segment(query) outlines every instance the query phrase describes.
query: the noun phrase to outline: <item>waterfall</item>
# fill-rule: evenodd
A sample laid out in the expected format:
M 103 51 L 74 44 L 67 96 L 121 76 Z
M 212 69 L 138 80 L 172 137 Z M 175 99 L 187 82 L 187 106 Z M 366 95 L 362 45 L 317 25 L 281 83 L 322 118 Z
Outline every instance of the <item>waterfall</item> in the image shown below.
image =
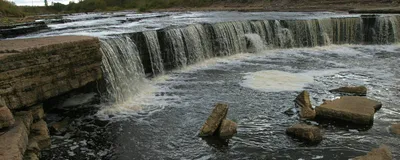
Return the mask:
M 266 49 L 265 45 L 261 37 L 259 36 L 261 35 L 255 34 L 245 34 L 245 35 L 247 42 L 247 51 L 251 53 L 257 53 L 262 51 Z
M 151 65 L 152 73 L 156 75 L 159 74 L 164 74 L 164 67 L 163 60 L 161 56 L 161 51 L 159 42 L 156 31 L 146 31 L 148 32 L 143 32 L 143 33 L 147 47 L 148 52 L 150 57 L 150 61 Z
M 195 24 L 179 27 L 178 26 L 165 28 L 155 31 L 147 31 L 130 35 L 138 43 L 139 52 L 135 44 L 130 38 L 122 36 L 101 40 L 101 50 L 103 54 L 103 66 L 104 76 L 107 83 L 107 91 L 110 99 L 119 102 L 125 101 L 137 93 L 145 80 L 145 71 L 154 75 L 161 74 L 168 70 L 184 67 L 189 64 L 196 63 L 217 56 L 227 56 L 244 52 L 259 52 L 271 48 L 313 47 L 334 44 L 361 44 L 365 43 L 378 44 L 400 43 L 400 16 L 394 15 L 369 15 L 357 17 L 338 17 L 314 19 L 282 20 L 259 20 Z
M 118 103 L 126 101 L 134 95 L 140 90 L 140 84 L 144 83 L 145 79 L 145 76 L 143 68 L 136 45 L 133 42 L 129 37 L 122 36 L 120 37 L 116 37 L 105 39 L 101 39 L 101 51 L 103 55 L 102 66 L 103 73 L 106 85 L 108 100 L 114 101 Z

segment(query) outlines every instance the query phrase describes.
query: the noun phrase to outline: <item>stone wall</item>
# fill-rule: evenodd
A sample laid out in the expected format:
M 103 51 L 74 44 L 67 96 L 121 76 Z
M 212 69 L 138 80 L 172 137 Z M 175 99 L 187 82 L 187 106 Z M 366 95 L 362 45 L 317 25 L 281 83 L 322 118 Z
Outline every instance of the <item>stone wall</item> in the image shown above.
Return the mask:
M 99 42 L 97 38 L 81 36 L 61 36 L 59 37 L 52 37 L 36 39 L 28 39 L 0 41 L 0 95 L 5 101 L 8 107 L 12 110 L 21 108 L 31 106 L 49 98 L 60 95 L 74 89 L 80 88 L 88 83 L 102 78 L 101 63 L 101 54 L 99 50 Z
M 90 83 L 102 78 L 101 64 L 102 56 L 100 52 L 100 41 L 96 38 L 81 36 L 61 36 L 54 37 L 0 41 L 0 159 L 15 160 L 36 160 L 40 158 L 40 151 L 51 146 L 51 141 L 47 124 L 44 120 L 45 114 L 41 103 L 49 99 L 82 87 Z

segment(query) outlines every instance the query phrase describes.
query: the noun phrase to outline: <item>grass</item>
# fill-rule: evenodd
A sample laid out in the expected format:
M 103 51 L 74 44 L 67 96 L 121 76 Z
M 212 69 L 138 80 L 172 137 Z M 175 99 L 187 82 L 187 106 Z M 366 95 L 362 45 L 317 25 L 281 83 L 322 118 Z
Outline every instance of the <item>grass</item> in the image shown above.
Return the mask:
M 0 0 L 0 16 L 1 18 L 6 17 L 21 17 L 25 16 L 24 12 L 21 11 L 20 8 L 19 8 L 15 5 L 14 4 L 4 0 Z

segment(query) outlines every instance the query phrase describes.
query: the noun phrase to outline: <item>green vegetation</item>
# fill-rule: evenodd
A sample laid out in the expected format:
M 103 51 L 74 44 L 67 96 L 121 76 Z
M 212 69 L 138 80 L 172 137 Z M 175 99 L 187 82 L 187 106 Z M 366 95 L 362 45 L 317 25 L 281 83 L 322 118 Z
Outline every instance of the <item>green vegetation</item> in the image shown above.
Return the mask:
M 7 16 L 8 17 L 23 17 L 25 14 L 14 4 L 10 2 L 4 0 L 0 0 L 0 16 L 2 19 Z

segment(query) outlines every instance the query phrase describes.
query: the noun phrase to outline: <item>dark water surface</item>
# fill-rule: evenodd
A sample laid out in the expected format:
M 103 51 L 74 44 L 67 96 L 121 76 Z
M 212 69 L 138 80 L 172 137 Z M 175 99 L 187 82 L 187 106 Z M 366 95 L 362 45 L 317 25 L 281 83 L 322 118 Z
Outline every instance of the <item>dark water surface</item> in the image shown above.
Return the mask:
M 241 54 L 230 57 L 209 60 L 200 64 L 170 73 L 153 81 L 155 89 L 144 89 L 145 94 L 137 97 L 137 101 L 119 106 L 93 105 L 64 105 L 67 111 L 52 117 L 66 116 L 77 118 L 71 124 L 77 128 L 78 132 L 67 132 L 71 135 L 53 135 L 53 148 L 43 153 L 44 159 L 114 159 L 118 160 L 135 159 L 324 159 L 347 159 L 364 154 L 382 144 L 390 145 L 395 159 L 400 159 L 400 137 L 389 133 L 389 127 L 392 123 L 400 122 L 400 45 L 372 46 L 352 46 L 344 45 L 299 49 L 274 50 L 258 54 Z M 313 104 L 317 106 L 322 103 L 322 99 L 331 99 L 339 96 L 331 94 L 328 90 L 347 85 L 365 85 L 369 90 L 367 97 L 384 103 L 382 109 L 376 113 L 374 125 L 368 130 L 342 126 L 320 125 L 324 134 L 324 140 L 318 145 L 310 146 L 285 135 L 286 128 L 300 121 L 297 116 L 288 116 L 283 112 L 294 107 L 293 101 L 303 88 L 310 92 Z M 230 105 L 228 118 L 238 122 L 238 134 L 226 145 L 201 139 L 197 134 L 216 102 L 226 102 Z M 93 95 L 80 95 L 73 102 L 87 102 L 97 98 Z M 281 88 L 265 86 L 281 81 Z M 272 75 L 264 75 L 267 73 L 275 73 Z M 272 79 L 267 77 L 277 77 Z

